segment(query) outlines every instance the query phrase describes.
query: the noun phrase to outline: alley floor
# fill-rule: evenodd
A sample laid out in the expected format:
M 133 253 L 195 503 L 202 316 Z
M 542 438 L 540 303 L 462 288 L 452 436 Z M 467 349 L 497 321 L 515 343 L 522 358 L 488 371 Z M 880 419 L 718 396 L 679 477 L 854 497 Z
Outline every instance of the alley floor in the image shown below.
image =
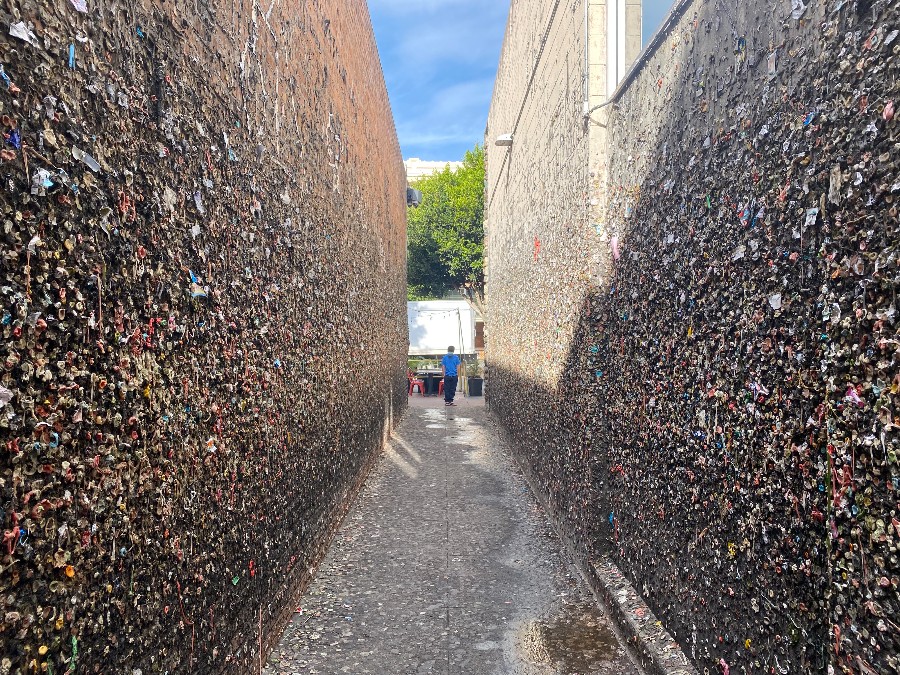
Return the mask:
M 266 675 L 323 674 L 337 673 L 395 675 L 434 673 L 449 675 L 524 675 L 567 674 L 636 675 L 640 672 L 620 645 L 607 620 L 562 550 L 562 545 L 491 424 L 482 398 L 457 398 L 458 407 L 445 408 L 441 399 L 413 396 L 409 410 L 338 533 L 316 577 L 263 671 Z

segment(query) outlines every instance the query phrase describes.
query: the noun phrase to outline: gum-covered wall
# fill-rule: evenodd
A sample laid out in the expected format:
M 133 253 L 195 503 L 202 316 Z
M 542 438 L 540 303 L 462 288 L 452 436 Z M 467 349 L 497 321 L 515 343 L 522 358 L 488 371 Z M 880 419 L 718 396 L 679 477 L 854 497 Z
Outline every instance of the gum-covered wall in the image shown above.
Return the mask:
M 5 0 L 0 5 L 0 106 L 3 146 L 0 155 L 0 331 L 0 498 L 4 537 L 0 551 L 0 673 L 255 673 L 327 542 L 328 535 L 405 403 L 405 177 L 366 5 L 362 0 L 189 1 Z
M 892 673 L 900 670 L 900 563 L 900 409 L 900 337 L 897 304 L 900 180 L 896 117 L 900 8 L 892 2 L 709 1 L 683 3 L 684 11 L 618 94 L 613 110 L 594 115 L 609 136 L 605 154 L 591 160 L 601 218 L 582 234 L 584 249 L 604 254 L 593 269 L 572 258 L 565 300 L 545 296 L 542 317 L 578 301 L 577 324 L 557 380 L 549 384 L 534 376 L 537 361 L 514 368 L 516 355 L 496 354 L 487 389 L 492 408 L 518 440 L 522 456 L 586 552 L 613 557 L 702 672 L 725 673 Z M 524 265 L 540 289 L 566 260 L 544 261 L 554 250 L 545 248 L 532 260 L 513 263 L 491 250 L 489 305 L 510 307 L 508 270 Z M 507 344 L 549 344 L 555 333 L 525 333 L 507 308 L 489 330 Z M 578 277 L 599 277 L 584 293 Z

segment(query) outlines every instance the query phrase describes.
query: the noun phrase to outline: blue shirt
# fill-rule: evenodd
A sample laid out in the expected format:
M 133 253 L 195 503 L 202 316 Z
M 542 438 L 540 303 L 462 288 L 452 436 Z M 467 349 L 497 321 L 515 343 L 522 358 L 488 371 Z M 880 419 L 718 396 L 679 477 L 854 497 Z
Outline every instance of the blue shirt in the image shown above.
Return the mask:
M 449 354 L 449 353 L 443 356 L 441 363 L 445 369 L 446 376 L 455 377 L 458 375 L 458 367 L 460 363 L 460 357 L 455 354 Z

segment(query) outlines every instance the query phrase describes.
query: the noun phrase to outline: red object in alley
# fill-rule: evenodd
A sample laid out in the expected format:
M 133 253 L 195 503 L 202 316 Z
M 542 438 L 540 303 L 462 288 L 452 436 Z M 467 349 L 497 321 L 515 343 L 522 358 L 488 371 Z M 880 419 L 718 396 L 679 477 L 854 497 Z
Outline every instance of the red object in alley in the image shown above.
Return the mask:
M 409 385 L 408 391 L 408 395 L 412 395 L 414 387 L 418 387 L 420 394 L 425 395 L 425 385 L 423 380 L 414 378 L 412 377 L 408 377 Z

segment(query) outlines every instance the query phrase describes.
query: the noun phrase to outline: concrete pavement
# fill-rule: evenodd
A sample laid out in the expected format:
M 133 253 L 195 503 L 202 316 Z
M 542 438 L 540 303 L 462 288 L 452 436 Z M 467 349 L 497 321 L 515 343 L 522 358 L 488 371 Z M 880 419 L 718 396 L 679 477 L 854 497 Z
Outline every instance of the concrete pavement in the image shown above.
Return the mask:
M 639 673 L 566 556 L 550 524 L 489 421 L 481 398 L 457 398 L 458 407 L 446 409 L 440 399 L 414 396 L 406 416 L 340 530 L 316 577 L 263 672 L 267 675 L 346 673 L 410 674 L 439 673 L 444 675 L 585 673 L 635 675 Z

